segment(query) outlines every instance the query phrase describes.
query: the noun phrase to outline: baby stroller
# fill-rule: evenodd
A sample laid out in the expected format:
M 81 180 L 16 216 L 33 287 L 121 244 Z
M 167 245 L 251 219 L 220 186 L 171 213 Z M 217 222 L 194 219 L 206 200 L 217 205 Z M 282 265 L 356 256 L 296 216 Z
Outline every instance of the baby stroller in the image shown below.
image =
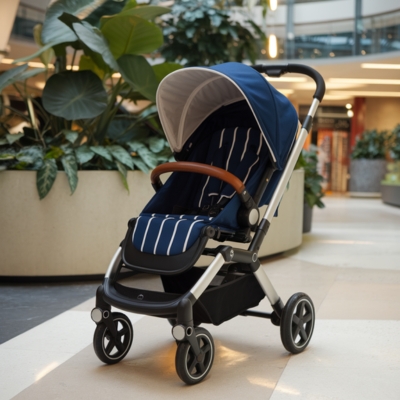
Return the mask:
M 127 234 L 114 256 L 96 296 L 96 306 L 90 315 L 97 325 L 94 335 L 94 350 L 99 359 L 108 364 L 117 363 L 125 357 L 132 344 L 133 330 L 129 318 L 124 314 L 111 311 L 111 306 L 128 311 L 167 319 L 172 324 L 172 334 L 177 343 L 175 363 L 177 374 L 187 384 L 197 384 L 206 377 L 212 367 L 215 349 L 212 337 L 208 331 L 198 325 L 208 323 L 218 325 L 238 315 L 268 318 L 274 325 L 279 326 L 283 345 L 291 353 L 301 353 L 307 346 L 313 333 L 315 313 L 312 301 L 305 293 L 295 293 L 284 305 L 259 262 L 258 252 L 281 200 L 325 90 L 324 80 L 317 71 L 305 65 L 257 65 L 252 67 L 237 63 L 226 63 L 209 68 L 199 67 L 181 69 L 170 74 L 161 82 L 157 94 L 157 103 L 161 122 L 177 162 L 166 163 L 155 168 L 151 174 L 151 182 L 156 192 L 139 216 L 129 221 Z M 276 78 L 288 72 L 309 75 L 317 86 L 309 113 L 301 126 L 295 110 L 289 101 L 269 84 L 262 73 Z M 134 279 L 138 273 L 157 274 L 161 279 L 164 291 L 145 290 L 127 286 L 120 280 L 130 273 Z M 252 310 L 266 295 L 272 307 L 271 314 Z M 207 268 L 194 266 L 202 254 L 214 258 Z M 259 207 L 268 203 L 266 214 L 260 219 Z M 235 243 L 248 243 L 247 250 L 235 248 Z M 160 174 L 173 172 L 163 185 Z M 211 240 L 222 243 L 214 247 L 206 247 Z

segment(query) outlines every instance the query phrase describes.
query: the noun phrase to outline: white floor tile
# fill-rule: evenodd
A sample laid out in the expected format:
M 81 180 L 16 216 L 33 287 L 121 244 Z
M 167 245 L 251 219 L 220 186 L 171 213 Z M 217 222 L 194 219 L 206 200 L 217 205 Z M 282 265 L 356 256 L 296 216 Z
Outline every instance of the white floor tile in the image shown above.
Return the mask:
M 271 400 L 279 400 L 291 398 L 312 399 L 361 399 L 365 400 L 388 399 L 398 400 L 400 393 L 400 338 L 400 321 L 368 321 L 318 320 L 310 346 L 304 353 L 291 357 L 272 395 Z
M 88 312 L 76 311 L 68 311 L 6 342 L 0 346 L 0 400 L 6 400 L 11 398 L 27 387 L 33 384 L 72 357 L 91 343 L 95 326 Z M 133 323 L 142 317 L 134 314 L 128 314 Z

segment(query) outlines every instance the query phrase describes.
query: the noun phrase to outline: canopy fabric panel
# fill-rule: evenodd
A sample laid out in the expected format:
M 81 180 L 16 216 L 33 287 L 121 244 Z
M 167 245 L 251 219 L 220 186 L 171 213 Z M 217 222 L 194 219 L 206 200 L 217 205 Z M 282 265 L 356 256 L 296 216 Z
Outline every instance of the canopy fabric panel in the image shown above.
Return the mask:
M 210 68 L 200 67 L 195 67 L 178 70 L 170 74 L 160 83 L 157 93 L 157 103 L 161 122 L 172 150 L 179 153 L 185 143 L 192 134 L 206 118 L 219 108 L 245 99 L 258 124 L 270 151 L 272 159 L 278 169 L 282 169 L 284 165 L 296 133 L 298 121 L 297 113 L 288 99 L 272 87 L 262 75 L 250 67 L 239 63 L 225 63 Z

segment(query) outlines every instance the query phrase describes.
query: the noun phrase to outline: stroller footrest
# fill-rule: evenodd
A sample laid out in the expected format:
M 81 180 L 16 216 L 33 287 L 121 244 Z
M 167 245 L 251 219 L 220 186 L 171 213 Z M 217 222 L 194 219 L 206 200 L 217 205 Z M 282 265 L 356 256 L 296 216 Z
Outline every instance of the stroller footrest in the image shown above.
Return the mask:
M 124 310 L 141 314 L 166 317 L 170 315 L 176 315 L 178 306 L 183 298 L 187 297 L 186 294 L 177 294 L 151 291 L 140 289 L 127 287 L 117 283 L 110 284 L 108 278 L 105 278 L 103 286 L 104 286 L 104 300 L 110 305 Z

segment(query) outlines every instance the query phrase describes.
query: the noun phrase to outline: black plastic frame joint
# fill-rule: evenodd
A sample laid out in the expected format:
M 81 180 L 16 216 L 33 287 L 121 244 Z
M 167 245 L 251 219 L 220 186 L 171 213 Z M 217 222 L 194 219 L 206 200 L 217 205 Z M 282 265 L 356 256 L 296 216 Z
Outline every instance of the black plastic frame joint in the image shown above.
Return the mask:
M 312 127 L 313 121 L 313 117 L 311 115 L 307 115 L 304 120 L 303 124 L 302 126 L 304 130 L 305 128 L 307 132 L 311 132 L 310 131 Z
M 279 297 L 279 300 L 274 304 L 272 306 L 273 309 L 279 317 L 280 318 L 281 318 L 284 306 L 284 305 L 281 299 Z

